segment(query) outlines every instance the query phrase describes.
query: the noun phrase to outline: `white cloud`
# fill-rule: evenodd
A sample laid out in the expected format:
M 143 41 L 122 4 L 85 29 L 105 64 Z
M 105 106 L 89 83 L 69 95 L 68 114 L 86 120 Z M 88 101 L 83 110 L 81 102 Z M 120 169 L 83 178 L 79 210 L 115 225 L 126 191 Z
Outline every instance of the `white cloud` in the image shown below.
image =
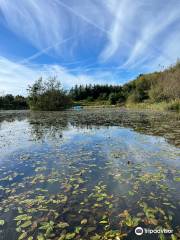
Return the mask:
M 37 78 L 38 75 L 36 71 L 28 67 L 23 65 L 19 65 L 5 58 L 1 57 L 0 58 L 0 92 L 8 93 L 19 94 L 25 93 L 28 83 Z
M 109 60 L 119 62 L 120 65 L 125 68 L 132 68 L 132 65 L 139 67 L 143 62 L 142 60 L 148 61 L 151 67 L 159 56 L 165 61 L 171 53 L 171 48 L 168 48 L 168 51 L 163 48 L 165 42 L 167 42 L 171 34 L 178 34 L 180 26 L 180 1 L 175 0 L 169 1 L 165 0 L 154 0 L 150 1 L 142 0 L 118 0 L 116 1 L 108 1 L 107 6 L 112 14 L 113 20 L 109 30 L 109 40 L 100 56 L 103 61 Z M 179 57 L 180 53 L 179 51 L 173 53 L 175 58 Z M 178 37 L 175 48 L 178 49 L 180 38 Z M 172 63 L 172 59 L 167 60 Z
M 41 72 L 58 71 L 58 75 L 62 76 L 62 81 L 74 84 L 85 81 L 90 82 L 104 78 L 113 81 L 117 79 L 116 75 L 113 70 L 105 71 L 102 77 L 103 70 L 88 75 L 87 72 L 74 74 L 67 68 L 57 65 L 51 65 L 31 67 L 26 65 L 30 61 L 34 60 L 43 54 L 49 54 L 63 57 L 69 60 L 72 56 L 72 60 L 83 60 L 86 52 L 87 57 L 95 59 L 95 63 L 102 68 L 108 66 L 118 67 L 119 66 L 126 70 L 130 69 L 137 72 L 145 68 L 150 70 L 157 69 L 159 64 L 172 64 L 180 55 L 179 47 L 180 37 L 179 33 L 180 23 L 180 0 L 174 0 L 113 0 L 57 0 L 0 0 L 0 14 L 2 14 L 4 19 L 3 24 L 16 34 L 30 43 L 37 48 L 37 53 L 23 60 L 18 64 L 1 57 L 1 65 L 6 64 L 10 67 L 17 65 L 19 70 L 12 73 L 8 73 L 8 68 L 4 68 L 7 72 L 5 75 L 1 67 L 1 86 L 6 86 L 9 90 L 14 81 L 20 80 L 18 81 L 25 86 L 26 82 L 36 78 Z M 17 82 L 15 82 L 16 88 L 20 89 Z
M 27 39 L 36 47 L 40 49 L 48 46 L 53 45 L 59 41 L 62 41 L 63 37 L 67 31 L 66 27 L 63 23 L 63 21 L 66 21 L 67 16 L 62 12 L 64 11 L 59 12 L 59 10 L 53 2 L 54 1 L 46 1 L 46 3 L 42 0 L 27 0 L 29 1 L 23 0 L 16 0 L 12 1 L 8 0 L 1 0 L 0 8 L 5 18 L 7 24 L 10 29 L 14 32 L 22 37 L 22 36 Z
M 136 12 L 139 6 L 139 3 L 134 1 L 128 0 L 118 0 L 114 1 L 107 1 L 107 6 L 109 9 L 113 17 L 112 23 L 109 32 L 108 37 L 109 35 L 109 41 L 105 48 L 101 54 L 101 56 L 100 56 L 104 61 L 107 60 L 113 56 L 121 46 L 129 46 L 129 43 L 128 36 L 130 32 L 127 30 L 131 30 L 132 26 L 130 26 L 130 24 L 134 18 L 136 14 Z
M 0 57 L 0 93 L 8 94 L 7 93 L 26 95 L 27 85 L 31 84 L 41 76 L 45 79 L 51 76 L 57 76 L 61 82 L 63 87 L 67 89 L 77 84 L 105 84 L 110 83 L 115 85 L 115 80 L 113 74 L 108 71 L 97 71 L 92 74 L 93 75 L 81 72 L 81 73 L 76 72 L 76 74 L 71 73 L 68 69 L 59 65 L 26 65 L 13 62 L 5 58 Z
M 5 21 L 4 23 L 11 31 L 27 40 L 35 47 L 40 50 L 47 48 L 51 48 L 48 50 L 55 50 L 51 53 L 61 55 L 72 53 L 72 47 L 78 47 L 80 43 L 82 46 L 82 39 L 91 34 L 91 30 L 101 30 L 95 33 L 99 38 L 104 30 L 105 33 L 104 27 L 109 22 L 105 15 L 106 8 L 104 8 L 102 2 L 94 1 L 94 3 L 90 0 L 82 1 L 77 5 L 77 1 L 71 0 L 67 1 L 53 0 L 12 0 L 1 0 L 0 5 L 0 10 L 4 17 Z M 58 43 L 69 37 L 74 37 L 72 44 L 58 46 Z M 79 44 L 77 44 L 78 40 Z
M 168 5 L 163 8 L 163 10 L 159 10 L 159 12 L 156 17 L 156 18 L 152 19 L 152 18 L 146 22 L 140 32 L 140 37 L 139 37 L 134 45 L 132 50 L 124 66 L 127 66 L 133 64 L 138 59 L 142 58 L 145 54 L 146 53 L 159 51 L 157 53 L 162 55 L 162 58 L 167 58 L 167 55 L 164 54 L 164 50 L 161 45 L 157 46 L 157 41 L 158 41 L 157 37 L 164 32 L 163 36 L 159 36 L 165 39 L 165 41 L 170 38 L 169 37 L 169 32 L 165 31 L 169 26 L 179 18 L 180 20 L 180 12 L 178 8 L 174 7 L 173 7 L 170 12 L 170 6 Z
M 153 62 L 147 61 L 145 65 L 146 69 L 148 69 L 152 71 L 156 70 L 161 69 L 161 70 L 175 63 L 177 63 L 176 62 L 180 56 L 180 43 L 179 45 L 180 37 L 180 32 L 176 32 L 169 34 L 168 38 L 163 42 L 161 46 L 163 53 L 163 55 L 159 54 L 155 59 Z

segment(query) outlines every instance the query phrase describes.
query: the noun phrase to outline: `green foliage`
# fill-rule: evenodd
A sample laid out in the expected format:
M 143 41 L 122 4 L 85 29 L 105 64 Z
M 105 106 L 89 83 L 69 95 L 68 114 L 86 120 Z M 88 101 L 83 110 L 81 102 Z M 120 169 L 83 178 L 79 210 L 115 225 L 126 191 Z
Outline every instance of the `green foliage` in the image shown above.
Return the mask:
M 90 101 L 99 100 L 108 100 L 110 96 L 110 94 L 115 93 L 113 94 L 121 92 L 122 87 L 121 86 L 103 85 L 90 85 L 92 84 L 84 86 L 82 85 L 78 86 L 76 85 L 75 87 L 71 88 L 69 94 L 72 98 L 73 100 L 78 101 L 82 100 L 86 100 L 90 99 Z
M 14 110 L 21 109 L 27 109 L 28 107 L 27 102 L 25 97 L 19 95 L 15 96 L 11 95 L 12 94 L 8 94 L 4 96 L 0 96 L 0 109 L 7 109 L 5 110 L 14 109 Z
M 68 94 L 61 88 L 61 84 L 57 81 L 56 77 L 52 77 L 45 81 L 41 78 L 28 88 L 29 95 L 28 100 L 21 96 L 13 96 L 9 94 L 0 98 L 0 109 L 27 109 L 29 107 L 34 110 L 44 110 L 53 111 L 65 109 L 72 105 L 71 98 L 74 102 L 89 105 L 94 105 L 101 104 L 105 105 L 110 104 L 114 105 L 117 104 L 157 104 L 166 103 L 166 110 L 180 110 L 180 62 L 177 62 L 177 64 L 161 72 L 156 72 L 148 74 L 141 74 L 134 80 L 127 83 L 122 86 L 118 85 L 84 85 L 75 85 L 75 87 L 71 88 Z
M 127 101 L 131 103 L 137 103 L 141 102 L 141 96 L 139 92 L 135 91 L 133 93 L 129 95 Z
M 155 102 L 168 101 L 179 99 L 180 99 L 180 64 L 178 61 L 177 64 L 174 66 L 169 67 L 171 68 L 164 70 L 166 71 L 161 72 L 157 75 L 153 79 L 150 90 L 149 91 L 149 96 L 151 100 Z
M 61 87 L 61 85 L 59 81 L 57 81 L 56 77 L 52 77 L 54 78 L 49 78 L 48 81 L 43 81 L 42 78 L 41 78 L 35 82 L 32 86 L 29 86 L 28 91 L 29 93 L 28 102 L 31 110 L 42 110 L 51 111 L 62 110 L 67 108 L 71 106 L 71 100 L 69 96 L 68 97 L 66 93 Z
M 0 226 L 3 226 L 5 223 L 5 221 L 1 219 L 0 220 Z
M 114 104 L 113 105 L 117 103 L 121 103 L 125 101 L 125 98 L 123 93 L 122 92 L 122 91 L 118 92 L 114 92 L 109 95 L 109 98 L 110 104 Z
M 109 100 L 112 105 L 113 103 L 113 105 L 117 103 L 118 98 L 116 93 L 111 93 L 109 96 Z
M 156 72 L 148 74 L 141 74 L 134 80 L 127 83 L 122 86 L 100 85 L 96 85 L 76 86 L 70 90 L 70 96 L 76 101 L 86 100 L 89 102 L 101 100 L 105 100 L 105 101 L 109 100 L 110 104 L 125 103 L 131 104 L 136 103 L 158 103 L 165 102 L 169 110 L 179 110 L 180 88 L 180 62 L 177 62 L 177 64 L 161 72 Z
M 175 100 L 173 101 L 168 103 L 166 108 L 168 109 L 166 110 L 171 110 L 180 111 L 180 100 Z

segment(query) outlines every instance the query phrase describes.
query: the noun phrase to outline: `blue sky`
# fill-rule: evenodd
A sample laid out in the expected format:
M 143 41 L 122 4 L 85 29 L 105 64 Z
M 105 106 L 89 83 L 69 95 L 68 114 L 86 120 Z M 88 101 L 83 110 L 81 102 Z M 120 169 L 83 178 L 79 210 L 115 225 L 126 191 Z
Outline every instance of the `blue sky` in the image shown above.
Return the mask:
M 161 70 L 164 66 L 168 66 L 175 63 L 180 56 L 180 0 L 116 0 L 0 0 L 0 94 L 12 93 L 15 94 L 26 94 L 27 85 L 32 83 L 42 75 L 45 79 L 49 76 L 56 75 L 66 89 L 76 84 L 93 84 L 95 83 L 122 84 L 134 78 L 139 74 L 156 70 Z

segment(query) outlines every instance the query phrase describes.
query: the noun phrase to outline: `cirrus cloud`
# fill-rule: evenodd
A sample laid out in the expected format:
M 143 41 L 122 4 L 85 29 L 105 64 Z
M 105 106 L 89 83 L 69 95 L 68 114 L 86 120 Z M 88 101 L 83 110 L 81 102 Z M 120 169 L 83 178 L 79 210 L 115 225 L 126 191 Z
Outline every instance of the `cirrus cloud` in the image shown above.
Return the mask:
M 118 83 L 134 77 L 139 73 L 157 70 L 162 66 L 167 66 L 174 63 L 180 56 L 180 36 L 179 32 L 180 26 L 180 1 L 178 0 L 109 0 L 45 0 L 0 0 L 0 31 L 2 26 L 8 31 L 22 39 L 27 48 L 31 48 L 33 54 L 25 58 L 17 56 L 13 56 L 13 52 L 8 53 L 8 56 L 1 54 L 0 59 L 1 88 L 5 89 L 9 92 L 13 85 L 14 91 L 19 89 L 18 82 L 25 89 L 26 82 L 36 78 L 43 73 L 47 75 L 51 73 L 55 70 L 65 84 L 68 82 L 68 86 L 78 83 L 97 83 L 112 82 Z M 7 41 L 16 48 L 15 38 Z M 74 61 L 74 66 L 67 64 Z M 24 55 L 20 51 L 18 55 Z M 51 61 L 54 57 L 57 61 Z M 20 59 L 17 63 L 14 59 Z M 13 71 L 14 67 L 19 70 Z
M 87 71 L 83 71 L 78 69 L 73 69 L 70 71 L 69 69 L 59 65 L 54 64 L 50 65 L 26 65 L 14 62 L 0 56 L 0 93 L 8 94 L 9 93 L 26 95 L 27 93 L 26 91 L 27 87 L 40 77 L 42 77 L 45 79 L 52 76 L 57 76 L 60 81 L 65 89 L 68 89 L 76 84 L 78 85 L 81 84 L 116 84 L 116 80 L 115 76 L 109 71 L 94 71 L 94 73 L 88 75 Z

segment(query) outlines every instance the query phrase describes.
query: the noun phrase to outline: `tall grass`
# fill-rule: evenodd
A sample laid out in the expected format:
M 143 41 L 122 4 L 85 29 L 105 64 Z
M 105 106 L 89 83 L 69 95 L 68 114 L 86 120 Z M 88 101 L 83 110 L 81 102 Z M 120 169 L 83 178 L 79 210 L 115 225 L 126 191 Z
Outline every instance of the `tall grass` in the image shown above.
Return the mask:
M 165 102 L 153 103 L 148 102 L 136 103 L 127 103 L 125 106 L 128 108 L 133 109 L 131 108 L 136 109 L 147 109 L 161 111 L 171 110 L 172 111 L 180 111 L 180 100 L 173 100 L 169 102 L 167 102 L 163 101 Z

